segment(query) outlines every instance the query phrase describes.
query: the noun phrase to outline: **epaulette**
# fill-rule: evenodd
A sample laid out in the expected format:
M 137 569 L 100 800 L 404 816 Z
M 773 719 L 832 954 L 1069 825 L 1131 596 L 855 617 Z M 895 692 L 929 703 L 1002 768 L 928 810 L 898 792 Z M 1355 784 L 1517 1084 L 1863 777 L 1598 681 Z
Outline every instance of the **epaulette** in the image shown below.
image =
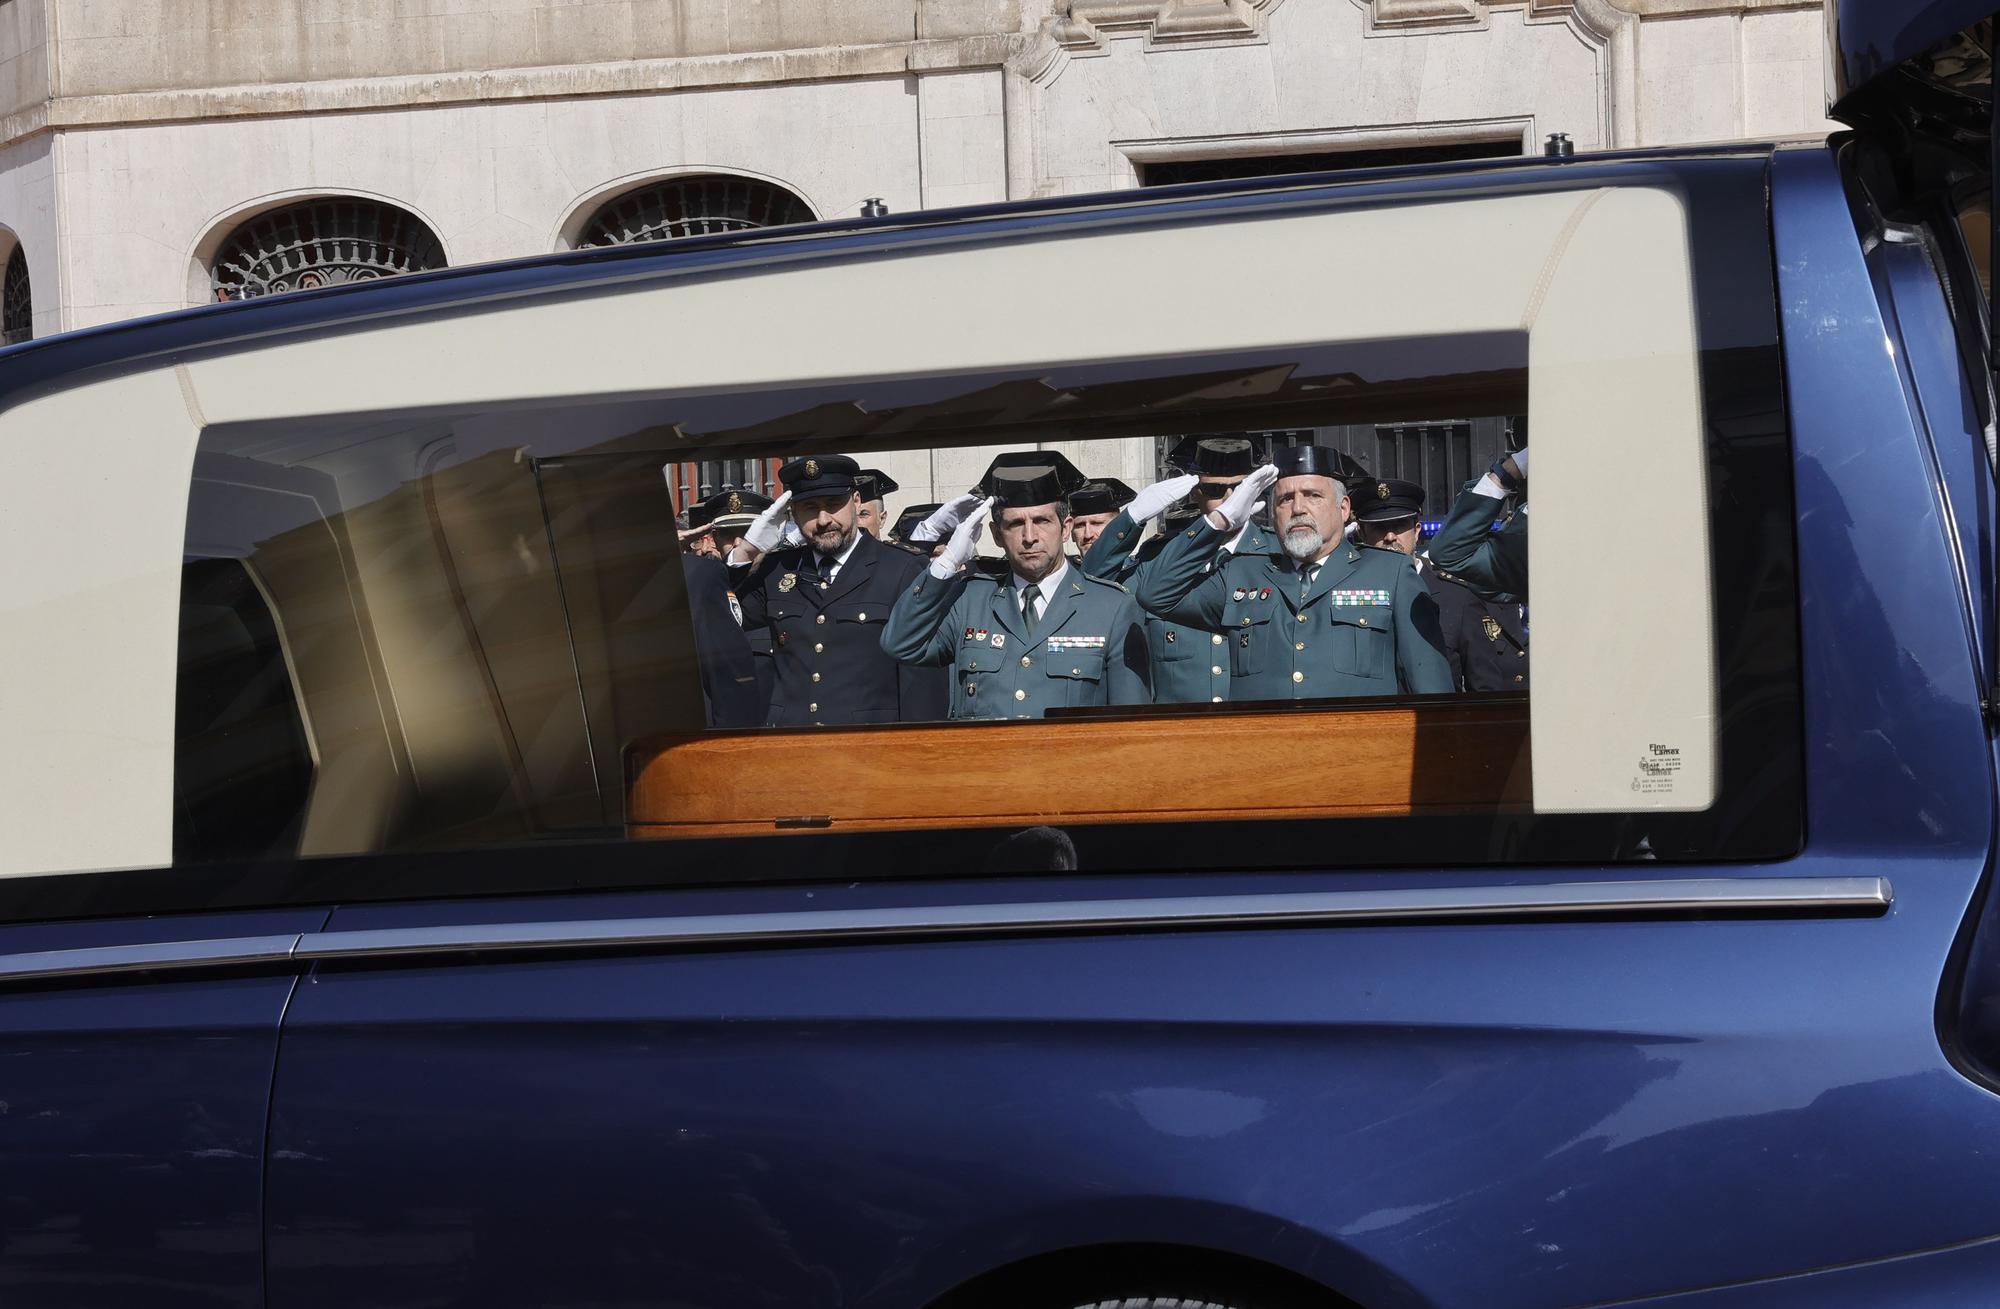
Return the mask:
M 1101 585 L 1125 594 L 1130 594 L 1128 588 L 1118 581 L 1105 577 L 1094 576 L 1078 571 L 1077 575 L 1083 582 Z

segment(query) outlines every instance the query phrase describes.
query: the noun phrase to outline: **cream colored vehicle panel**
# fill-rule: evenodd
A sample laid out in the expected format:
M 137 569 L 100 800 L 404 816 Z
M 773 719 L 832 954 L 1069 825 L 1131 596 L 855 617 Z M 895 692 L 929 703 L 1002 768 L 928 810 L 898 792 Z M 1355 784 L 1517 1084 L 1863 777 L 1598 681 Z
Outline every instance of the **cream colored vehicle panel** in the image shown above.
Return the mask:
M 9 558 L 48 560 L 0 582 L 0 614 L 13 634 L 0 656 L 0 740 L 5 740 L 6 873 L 161 864 L 170 860 L 177 576 L 197 425 L 561 404 L 753 390 L 825 380 L 977 373 L 1124 359 L 1189 358 L 1328 343 L 1408 340 L 1434 352 L 1460 336 L 1526 335 L 1541 532 L 1533 542 L 1542 666 L 1533 700 L 1536 807 L 1575 811 L 1706 807 L 1712 787 L 1713 689 L 1703 660 L 1676 660 L 1679 675 L 1647 664 L 1649 651 L 1710 649 L 1700 422 L 1685 215 L 1678 197 L 1660 189 L 1491 197 L 913 249 L 836 264 L 788 263 L 783 245 L 753 272 L 696 274 L 367 326 L 192 361 L 183 380 L 157 372 L 59 394 L 0 413 L 0 438 L 21 510 L 0 517 Z M 1635 742 L 1675 742 L 1687 764 L 1677 791 L 1636 795 L 1628 786 Z M 1602 623 L 1596 601 L 1642 555 L 1648 588 L 1675 600 Z M 1646 513 L 1593 512 L 1587 489 L 1643 486 Z M 419 751 L 388 738 L 384 748 L 405 761 Z M 1625 425 L 1606 428 L 1614 396 Z

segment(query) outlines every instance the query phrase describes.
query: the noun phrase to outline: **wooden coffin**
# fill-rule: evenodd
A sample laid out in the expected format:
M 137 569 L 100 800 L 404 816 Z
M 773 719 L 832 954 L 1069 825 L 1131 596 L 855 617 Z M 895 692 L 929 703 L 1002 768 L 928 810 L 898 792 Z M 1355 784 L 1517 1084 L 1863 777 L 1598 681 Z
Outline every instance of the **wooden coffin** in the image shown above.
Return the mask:
M 1495 696 L 1399 702 L 1148 707 L 1033 720 L 658 735 L 636 742 L 626 753 L 627 833 L 636 838 L 683 838 L 834 830 L 843 832 L 1078 824 L 1355 817 L 1523 810 L 1531 805 L 1527 698 Z

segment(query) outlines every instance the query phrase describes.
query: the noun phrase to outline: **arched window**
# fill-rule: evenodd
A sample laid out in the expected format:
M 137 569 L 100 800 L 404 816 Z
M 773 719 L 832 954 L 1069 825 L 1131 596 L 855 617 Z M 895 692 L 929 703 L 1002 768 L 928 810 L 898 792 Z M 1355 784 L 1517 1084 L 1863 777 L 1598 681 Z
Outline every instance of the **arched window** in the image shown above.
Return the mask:
M 8 259 L 4 276 L 4 285 L 0 285 L 0 344 L 10 345 L 33 339 L 33 310 L 30 277 L 24 249 L 17 245 Z
M 760 180 L 725 175 L 697 175 L 656 182 L 625 193 L 603 204 L 586 222 L 577 243 L 580 247 L 605 246 L 753 229 L 813 221 L 814 215 L 799 197 L 784 189 Z
M 243 223 L 224 241 L 211 266 L 215 300 L 231 300 L 361 281 L 446 266 L 440 241 L 420 219 L 397 207 L 368 199 L 317 199 L 261 214 Z

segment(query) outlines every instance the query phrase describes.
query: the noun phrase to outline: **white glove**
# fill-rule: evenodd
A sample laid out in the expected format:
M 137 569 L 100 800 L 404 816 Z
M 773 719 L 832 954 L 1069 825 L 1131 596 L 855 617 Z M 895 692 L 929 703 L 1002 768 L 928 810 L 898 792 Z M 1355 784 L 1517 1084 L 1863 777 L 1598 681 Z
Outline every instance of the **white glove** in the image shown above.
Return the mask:
M 741 543 L 755 551 L 768 553 L 779 546 L 783 539 L 785 526 L 790 522 L 786 512 L 791 496 L 790 491 L 785 491 L 760 513 L 746 531 Z
M 976 490 L 954 498 L 933 512 L 912 530 L 908 539 L 913 543 L 927 543 L 941 540 L 959 526 L 966 516 L 982 503 L 983 497 Z
M 989 517 L 994 503 L 992 497 L 978 501 L 978 505 L 955 529 L 950 540 L 941 553 L 929 563 L 930 574 L 941 580 L 950 578 L 967 566 L 977 554 L 980 531 Z
M 1144 523 L 1156 517 L 1186 497 L 1200 480 L 1197 475 L 1189 474 L 1169 478 L 1151 485 L 1138 492 L 1123 509 L 1135 523 Z
M 781 539 L 781 543 L 788 548 L 804 545 L 806 539 L 802 530 L 795 521 L 788 516 L 783 526 Z
M 1233 537 L 1222 547 L 1223 551 L 1232 554 L 1238 550 L 1244 537 L 1253 525 L 1252 521 L 1246 521 Z M 1255 516 L 1263 511 L 1265 503 L 1260 500 L 1250 511 L 1250 516 L 1253 521 Z
M 1222 520 L 1217 526 L 1223 531 L 1240 532 L 1263 506 L 1263 494 L 1279 478 L 1275 465 L 1267 464 L 1257 469 L 1234 488 L 1229 495 L 1209 516 L 1211 523 L 1216 519 Z
M 1523 482 L 1529 478 L 1529 470 L 1528 447 L 1525 446 L 1513 453 L 1513 459 Z

